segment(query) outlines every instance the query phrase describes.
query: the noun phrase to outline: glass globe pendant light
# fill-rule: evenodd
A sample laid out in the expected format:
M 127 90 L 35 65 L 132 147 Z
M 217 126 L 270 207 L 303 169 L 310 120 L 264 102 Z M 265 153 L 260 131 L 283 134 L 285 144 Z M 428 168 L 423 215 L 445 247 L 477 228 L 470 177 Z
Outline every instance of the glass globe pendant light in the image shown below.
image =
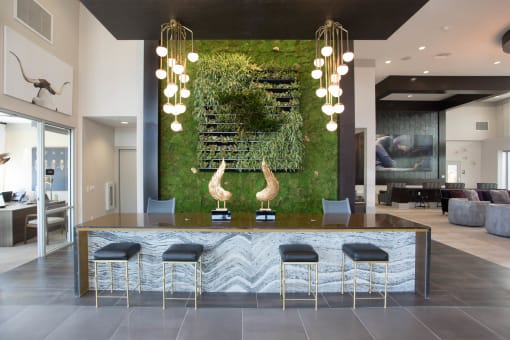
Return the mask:
M 172 19 L 168 22 L 161 25 L 160 37 L 160 41 L 159 45 L 156 49 L 156 53 L 160 60 L 159 68 L 155 72 L 157 78 L 165 82 L 163 93 L 167 99 L 162 108 L 165 113 L 174 115 L 174 120 L 171 124 L 171 129 L 176 132 L 182 131 L 182 124 L 177 120 L 177 116 L 186 112 L 186 106 L 181 99 L 189 98 L 191 93 L 185 84 L 190 81 L 190 77 L 187 71 L 187 61 L 194 63 L 199 60 L 199 56 L 194 50 L 193 32 L 188 28 L 182 25 L 177 21 Z M 189 37 L 191 41 L 191 52 L 187 53 L 187 41 Z
M 323 26 L 319 27 L 315 34 L 316 46 L 316 55 L 313 61 L 314 68 L 311 74 L 313 79 L 318 79 L 320 82 L 316 92 L 317 97 L 325 99 L 321 109 L 330 119 L 326 126 L 328 131 L 337 131 L 337 123 L 334 118 L 334 114 L 340 114 L 346 109 L 340 99 L 343 93 L 341 86 L 341 78 L 348 73 L 349 69 L 348 63 L 352 62 L 354 58 L 354 54 L 349 48 L 349 42 L 348 31 L 339 23 L 328 19 Z

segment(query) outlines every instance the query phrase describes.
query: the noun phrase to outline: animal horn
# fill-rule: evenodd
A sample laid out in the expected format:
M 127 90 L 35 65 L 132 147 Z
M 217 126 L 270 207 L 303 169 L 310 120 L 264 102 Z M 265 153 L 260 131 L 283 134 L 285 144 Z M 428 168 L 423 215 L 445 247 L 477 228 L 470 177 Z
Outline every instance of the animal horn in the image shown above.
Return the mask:
M 70 82 L 64 82 L 60 88 L 60 90 L 58 91 L 52 90 L 54 89 L 50 87 L 51 91 L 55 92 L 53 94 L 57 95 L 61 95 L 63 90 L 64 86 L 70 84 Z
M 33 84 L 38 82 L 38 79 L 34 79 L 27 77 L 24 71 L 21 60 L 19 58 L 14 52 L 10 51 L 9 51 L 17 60 L 19 64 L 21 71 L 22 75 L 26 81 Z

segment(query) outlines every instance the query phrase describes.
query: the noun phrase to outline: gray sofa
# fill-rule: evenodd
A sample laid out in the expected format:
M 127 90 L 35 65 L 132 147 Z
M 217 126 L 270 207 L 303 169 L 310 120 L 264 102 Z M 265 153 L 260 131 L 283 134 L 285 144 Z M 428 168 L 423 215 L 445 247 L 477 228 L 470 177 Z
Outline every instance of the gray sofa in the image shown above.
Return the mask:
M 506 204 L 489 204 L 487 207 L 486 214 L 485 227 L 488 233 L 500 236 L 510 237 L 510 205 Z
M 466 199 L 458 198 L 451 198 L 448 202 L 448 219 L 449 223 L 463 226 L 474 227 L 480 227 L 484 226 L 485 222 L 487 206 L 491 203 L 488 201 L 470 201 Z

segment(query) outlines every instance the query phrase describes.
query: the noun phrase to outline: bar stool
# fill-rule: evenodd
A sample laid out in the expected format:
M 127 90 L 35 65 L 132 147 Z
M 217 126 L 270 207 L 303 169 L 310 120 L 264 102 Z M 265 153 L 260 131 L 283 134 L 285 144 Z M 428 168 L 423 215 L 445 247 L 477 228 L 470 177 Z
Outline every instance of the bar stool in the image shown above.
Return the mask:
M 315 310 L 317 310 L 318 282 L 318 264 L 319 258 L 317 253 L 312 246 L 305 244 L 286 244 L 279 246 L 280 258 L 280 294 L 283 298 L 283 310 L 285 310 L 286 300 L 315 301 Z M 303 264 L 308 265 L 308 295 L 311 295 L 311 266 L 315 264 L 315 293 L 313 298 L 291 299 L 286 297 L 286 270 L 285 268 L 287 264 Z
M 344 294 L 344 287 L 345 273 L 344 269 L 345 261 L 345 254 L 354 262 L 353 287 L 353 308 L 356 308 L 356 299 L 384 299 L 384 308 L 386 308 L 387 302 L 388 269 L 389 257 L 388 253 L 373 244 L 363 243 L 353 243 L 349 244 L 343 244 L 342 249 L 343 252 L 342 257 L 342 280 L 341 293 Z M 356 296 L 356 289 L 357 267 L 358 263 L 369 263 L 370 268 L 369 279 L 369 294 L 372 294 L 372 268 L 374 263 L 385 263 L 385 279 L 384 296 L 379 291 L 380 297 L 366 297 L 362 298 Z
M 165 297 L 166 289 L 166 265 L 170 263 L 171 269 L 171 294 L 173 294 L 173 270 L 174 264 L 194 264 L 194 297 L 195 309 L 197 309 L 197 264 L 200 263 L 200 279 L 199 294 L 202 295 L 202 262 L 203 246 L 199 244 L 174 244 L 167 249 L 162 255 L 163 275 L 163 309 L 165 309 L 165 304 L 166 300 L 188 300 L 185 298 Z
M 140 253 L 141 245 L 137 243 L 127 242 L 120 242 L 118 243 L 111 243 L 101 248 L 94 253 L 95 290 L 96 309 L 98 306 L 98 275 L 97 271 L 98 267 L 98 263 L 109 263 L 110 271 L 110 292 L 113 292 L 113 278 L 112 263 L 125 263 L 125 279 L 126 293 L 127 307 L 129 307 L 129 282 L 128 263 L 131 257 L 138 254 L 138 289 L 140 294 L 141 292 L 140 263 Z M 101 298 L 118 298 L 118 296 L 113 296 L 101 296 Z

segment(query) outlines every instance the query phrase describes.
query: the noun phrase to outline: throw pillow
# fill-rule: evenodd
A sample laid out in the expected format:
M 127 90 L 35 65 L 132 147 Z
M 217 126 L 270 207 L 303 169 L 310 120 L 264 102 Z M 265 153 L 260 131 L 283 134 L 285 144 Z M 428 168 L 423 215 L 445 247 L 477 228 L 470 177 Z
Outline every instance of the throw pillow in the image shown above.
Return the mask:
M 505 190 L 490 190 L 490 192 L 492 200 L 493 203 L 504 204 L 510 204 L 510 197 L 507 191 Z
M 448 190 L 449 192 L 449 197 L 452 198 L 466 198 L 466 196 L 463 190 Z
M 465 191 L 464 189 L 465 197 L 470 201 L 479 201 L 479 199 L 477 191 L 473 189 L 466 189 Z

